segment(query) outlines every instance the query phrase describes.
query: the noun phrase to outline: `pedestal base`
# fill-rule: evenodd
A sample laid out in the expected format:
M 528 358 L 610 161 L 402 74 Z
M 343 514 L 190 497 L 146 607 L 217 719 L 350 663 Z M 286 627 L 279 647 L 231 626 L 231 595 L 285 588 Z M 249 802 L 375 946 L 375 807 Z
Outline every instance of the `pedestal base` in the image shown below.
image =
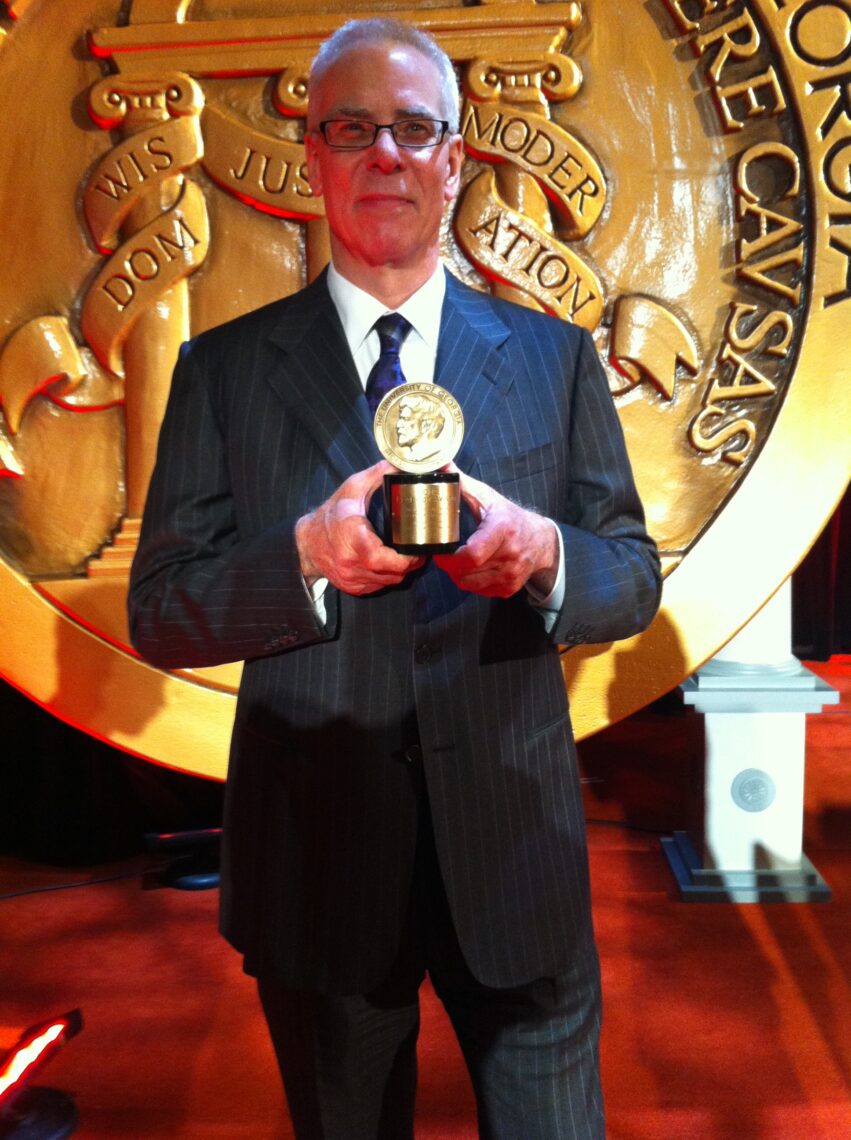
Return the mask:
M 453 553 L 460 544 L 460 476 L 453 472 L 433 472 L 425 474 L 396 472 L 384 476 L 384 542 L 398 553 L 417 556 Z
M 802 855 L 798 868 L 732 871 L 704 867 L 686 832 L 675 832 L 673 836 L 661 839 L 662 848 L 677 882 L 680 897 L 687 902 L 716 902 L 755 903 L 776 902 L 791 903 L 828 901 L 832 898 L 830 888 L 806 856 Z

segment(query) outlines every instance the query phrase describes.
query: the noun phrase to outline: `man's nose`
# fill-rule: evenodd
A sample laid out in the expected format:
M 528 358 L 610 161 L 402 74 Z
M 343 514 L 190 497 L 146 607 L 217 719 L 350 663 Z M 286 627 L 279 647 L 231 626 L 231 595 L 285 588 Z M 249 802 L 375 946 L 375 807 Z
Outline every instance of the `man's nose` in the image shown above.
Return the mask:
M 389 126 L 383 126 L 378 129 L 375 140 L 372 145 L 370 159 L 382 169 L 394 169 L 402 160 L 402 150 L 396 142 Z

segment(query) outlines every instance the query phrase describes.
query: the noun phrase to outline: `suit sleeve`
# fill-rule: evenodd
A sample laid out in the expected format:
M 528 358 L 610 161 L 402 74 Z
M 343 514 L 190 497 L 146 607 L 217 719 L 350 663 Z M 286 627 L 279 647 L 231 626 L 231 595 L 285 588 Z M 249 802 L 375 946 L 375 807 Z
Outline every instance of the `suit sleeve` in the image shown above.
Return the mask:
M 226 427 L 216 409 L 212 371 L 199 360 L 204 351 L 197 340 L 182 346 L 162 427 L 137 550 L 131 573 L 127 606 L 132 644 L 151 663 L 166 668 L 209 666 L 273 653 L 331 637 L 336 619 L 336 591 L 328 591 L 326 624 L 320 622 L 301 575 L 294 536 L 296 518 L 284 518 L 267 530 L 245 537 L 239 532 L 227 459 Z
M 565 583 L 563 602 L 549 635 L 560 644 L 603 643 L 632 636 L 647 627 L 658 609 L 661 591 L 660 563 L 656 546 L 645 530 L 644 514 L 634 481 L 622 431 L 604 372 L 590 334 L 583 330 L 576 360 L 568 442 L 567 508 L 563 519 L 555 519 L 563 538 Z

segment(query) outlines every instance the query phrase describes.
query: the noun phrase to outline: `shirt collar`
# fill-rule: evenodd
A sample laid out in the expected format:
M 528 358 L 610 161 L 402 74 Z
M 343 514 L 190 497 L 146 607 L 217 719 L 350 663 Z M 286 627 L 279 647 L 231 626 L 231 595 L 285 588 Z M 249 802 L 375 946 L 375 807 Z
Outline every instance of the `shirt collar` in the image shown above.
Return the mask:
M 339 314 L 350 350 L 355 354 L 371 331 L 376 320 L 387 312 L 397 311 L 407 319 L 426 345 L 436 353 L 441 313 L 446 287 L 445 274 L 441 263 L 422 286 L 396 310 L 390 310 L 380 301 L 342 276 L 331 262 L 329 266 L 327 280 L 329 292 Z

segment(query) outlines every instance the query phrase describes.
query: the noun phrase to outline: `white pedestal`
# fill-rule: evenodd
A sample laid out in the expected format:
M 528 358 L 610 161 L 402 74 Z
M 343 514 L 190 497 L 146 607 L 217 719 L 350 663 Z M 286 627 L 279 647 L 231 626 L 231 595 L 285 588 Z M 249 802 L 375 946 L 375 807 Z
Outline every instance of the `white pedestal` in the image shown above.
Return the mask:
M 690 901 L 791 902 L 829 899 L 830 889 L 803 853 L 802 844 L 806 716 L 838 701 L 839 694 L 791 655 L 790 589 L 788 583 L 716 657 L 679 687 L 684 701 L 701 719 L 695 730 L 695 763 L 702 773 L 701 808 L 693 829 L 662 840 L 663 848 L 677 880 L 682 899 Z

